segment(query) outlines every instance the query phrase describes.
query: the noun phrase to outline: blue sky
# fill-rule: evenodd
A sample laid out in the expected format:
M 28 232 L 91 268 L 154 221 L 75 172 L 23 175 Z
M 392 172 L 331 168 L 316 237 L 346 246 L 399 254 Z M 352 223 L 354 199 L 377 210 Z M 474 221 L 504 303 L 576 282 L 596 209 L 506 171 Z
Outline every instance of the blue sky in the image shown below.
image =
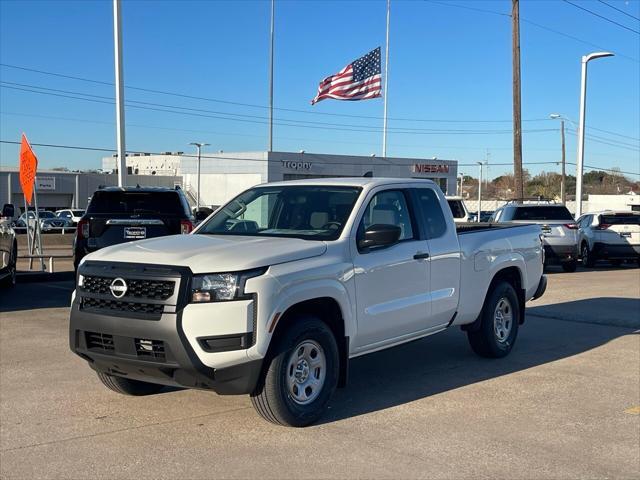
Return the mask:
M 235 151 L 267 149 L 267 124 L 268 83 L 269 1 L 125 1 L 122 8 L 125 83 L 129 86 L 209 98 L 200 100 L 126 89 L 126 99 L 157 110 L 127 108 L 127 150 L 144 151 L 189 151 L 191 141 L 207 141 L 213 150 Z M 391 21 L 388 155 L 459 160 L 460 170 L 475 175 L 477 167 L 463 166 L 489 157 L 491 177 L 507 171 L 512 160 L 511 109 L 511 1 L 392 1 Z M 547 119 L 550 113 L 559 112 L 578 122 L 580 55 L 606 48 L 618 55 L 590 63 L 585 164 L 639 173 L 640 165 L 640 35 L 560 1 L 521 0 L 522 103 L 524 163 L 531 172 L 560 171 L 557 164 L 535 164 L 560 160 L 559 122 Z M 277 110 L 276 123 L 309 122 L 303 126 L 275 125 L 274 150 L 361 154 L 381 153 L 381 132 L 361 131 L 382 128 L 383 99 L 355 102 L 324 101 L 312 107 L 309 103 L 321 79 L 385 42 L 385 1 L 276 1 L 275 103 Z M 113 82 L 112 1 L 4 1 L 0 1 L 0 62 L 5 64 L 105 82 Z M 32 143 L 115 148 L 115 107 L 109 103 L 114 87 L 3 66 L 0 70 L 0 139 L 16 141 L 24 130 Z M 102 152 L 35 147 L 42 167 L 99 168 Z M 572 2 L 634 30 L 640 30 L 638 21 L 596 0 Z M 611 6 L 640 18 L 640 1 L 606 0 Z M 0 165 L 16 165 L 18 146 L 1 144 Z M 575 162 L 575 137 L 567 124 L 567 161 Z M 180 110 L 190 115 L 165 112 L 179 107 L 202 110 Z M 24 91 L 16 88 L 67 95 L 63 97 Z M 211 100 L 257 105 L 245 106 Z M 68 96 L 89 98 L 95 101 L 79 100 Z

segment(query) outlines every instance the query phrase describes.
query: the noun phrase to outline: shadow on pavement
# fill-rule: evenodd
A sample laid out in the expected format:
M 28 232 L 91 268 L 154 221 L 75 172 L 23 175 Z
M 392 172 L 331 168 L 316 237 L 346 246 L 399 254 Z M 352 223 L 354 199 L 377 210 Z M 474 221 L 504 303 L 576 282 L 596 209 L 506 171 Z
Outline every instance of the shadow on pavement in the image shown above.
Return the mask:
M 528 307 L 527 311 L 528 315 L 535 315 L 548 318 L 577 322 L 632 328 L 640 328 L 640 298 L 606 297 L 599 297 L 552 304 Z
M 330 404 L 328 412 L 319 423 L 328 423 L 401 405 L 448 391 L 559 360 L 589 351 L 624 335 L 639 334 L 631 329 L 590 325 L 577 325 L 576 323 L 536 317 L 528 310 L 527 321 L 521 327 L 515 348 L 508 357 L 501 359 L 485 359 L 475 355 L 468 344 L 465 332 L 455 329 L 395 348 L 353 359 L 350 365 L 349 383 L 346 389 L 338 389 Z M 631 299 L 615 299 L 630 301 L 616 307 L 630 309 Z M 564 303 L 550 307 L 562 307 Z
M 39 275 L 47 275 L 46 281 L 39 280 L 35 277 L 27 279 L 20 277 L 16 286 L 10 289 L 4 289 L 0 290 L 0 313 L 51 308 L 69 307 L 72 293 L 75 283 L 75 278 L 73 272 L 60 272 L 62 273 L 44 274 Z

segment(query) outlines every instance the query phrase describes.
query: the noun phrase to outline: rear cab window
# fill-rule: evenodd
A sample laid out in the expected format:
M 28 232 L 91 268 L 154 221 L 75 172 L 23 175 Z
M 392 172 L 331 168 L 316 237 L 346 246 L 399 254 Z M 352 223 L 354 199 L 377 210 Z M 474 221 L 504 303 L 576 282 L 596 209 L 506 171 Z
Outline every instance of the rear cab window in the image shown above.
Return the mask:
M 513 215 L 513 220 L 548 221 L 560 221 L 565 220 L 574 222 L 574 218 L 565 206 L 546 206 L 548 205 L 536 206 L 517 206 Z

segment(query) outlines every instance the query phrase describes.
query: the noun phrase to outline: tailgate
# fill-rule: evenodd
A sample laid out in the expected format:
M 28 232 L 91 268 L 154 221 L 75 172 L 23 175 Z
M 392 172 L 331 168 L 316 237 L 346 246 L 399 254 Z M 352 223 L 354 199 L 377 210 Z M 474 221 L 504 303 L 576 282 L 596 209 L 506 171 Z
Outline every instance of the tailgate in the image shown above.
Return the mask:
M 570 244 L 577 243 L 577 228 L 572 228 L 575 224 L 568 222 L 558 223 L 551 222 L 547 223 L 540 223 L 541 232 L 545 240 L 550 244 Z
M 600 225 L 596 232 L 596 241 L 609 244 L 626 245 L 640 245 L 640 215 L 629 213 L 618 213 L 616 214 L 605 214 L 600 217 Z
M 177 218 L 173 219 L 145 218 L 89 218 L 89 234 L 88 243 L 91 248 L 100 248 L 121 243 L 181 233 L 180 220 Z

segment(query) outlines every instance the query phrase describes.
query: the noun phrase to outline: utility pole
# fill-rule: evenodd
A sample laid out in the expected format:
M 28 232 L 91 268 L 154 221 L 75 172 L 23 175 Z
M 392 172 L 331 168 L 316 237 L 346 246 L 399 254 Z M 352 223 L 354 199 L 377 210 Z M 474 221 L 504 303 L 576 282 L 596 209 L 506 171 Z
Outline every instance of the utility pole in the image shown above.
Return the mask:
M 116 112 L 117 148 L 118 182 L 118 186 L 122 187 L 126 185 L 127 168 L 126 163 L 125 126 L 124 93 L 123 68 L 122 47 L 121 9 L 121 4 L 120 0 L 113 0 L 114 40 L 115 70 L 115 90 Z
M 564 120 L 561 120 L 561 146 L 562 150 L 561 165 L 561 182 L 560 195 L 562 204 L 566 204 L 566 173 L 565 169 L 566 161 L 565 138 L 565 125 Z
M 524 198 L 524 184 L 522 164 L 522 142 L 521 119 L 521 81 L 520 58 L 519 8 L 519 0 L 512 0 L 512 48 L 513 92 L 513 129 L 514 139 L 513 143 L 514 147 L 514 174 L 516 193 L 516 198 Z

